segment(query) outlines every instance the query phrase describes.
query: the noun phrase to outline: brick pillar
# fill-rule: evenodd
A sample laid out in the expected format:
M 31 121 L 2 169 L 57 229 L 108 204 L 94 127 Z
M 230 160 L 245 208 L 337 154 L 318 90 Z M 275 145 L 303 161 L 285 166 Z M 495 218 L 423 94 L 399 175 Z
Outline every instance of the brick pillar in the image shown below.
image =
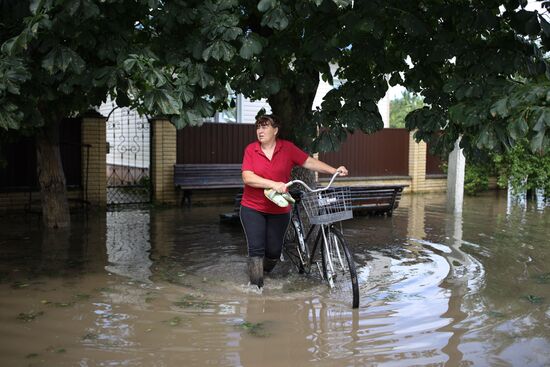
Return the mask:
M 153 188 L 153 200 L 155 203 L 168 204 L 175 204 L 177 200 L 176 190 L 174 184 L 174 166 L 176 162 L 176 128 L 167 119 L 151 119 L 152 142 L 151 151 L 151 177 Z
M 425 191 L 426 173 L 426 159 L 427 147 L 426 143 L 422 141 L 418 143 L 413 139 L 414 132 L 409 132 L 409 175 L 411 178 L 411 192 L 416 192 Z
M 91 113 L 82 117 L 81 131 L 82 151 L 82 177 L 83 197 L 89 201 L 91 205 L 102 206 L 106 206 L 106 118 L 98 113 Z

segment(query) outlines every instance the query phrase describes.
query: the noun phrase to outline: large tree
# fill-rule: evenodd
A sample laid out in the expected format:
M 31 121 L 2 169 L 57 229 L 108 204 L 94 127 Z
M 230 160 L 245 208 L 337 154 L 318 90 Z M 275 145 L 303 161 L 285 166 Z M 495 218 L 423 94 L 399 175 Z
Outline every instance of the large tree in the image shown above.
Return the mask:
M 479 1 L 461 0 L 446 2 L 437 0 L 303 1 L 280 0 L 240 1 L 240 25 L 251 46 L 234 59 L 230 70 L 231 86 L 236 90 L 254 98 L 267 98 L 274 112 L 290 125 L 291 136 L 301 145 L 309 145 L 313 151 L 335 149 L 346 135 L 358 129 L 368 133 L 381 128 L 382 122 L 375 103 L 384 96 L 388 86 L 398 84 L 424 96 L 426 107 L 410 115 L 407 127 L 417 130 L 417 139 L 438 140 L 435 145 L 446 151 L 462 135 L 462 145 L 469 150 L 481 149 L 506 149 L 518 139 L 525 137 L 531 140 L 533 150 L 547 150 L 548 142 L 545 126 L 547 119 L 548 66 L 542 56 L 549 48 L 550 27 L 548 16 L 524 9 L 528 1 L 510 0 Z M 334 77 L 344 82 L 327 94 L 320 110 L 310 111 L 320 76 L 331 83 Z M 527 88 L 535 98 L 501 100 L 511 92 L 518 96 Z M 520 115 L 528 121 L 517 130 L 514 122 Z M 519 108 L 534 105 L 541 107 L 530 114 Z M 550 7 L 550 1 L 538 1 L 546 8 Z M 442 130 L 444 134 L 433 134 Z
M 63 178 L 56 143 L 57 124 L 62 117 L 80 113 L 99 103 L 110 93 L 121 106 L 129 105 L 149 114 L 169 115 L 177 127 L 200 123 L 201 119 L 226 103 L 227 86 L 252 98 L 267 98 L 273 110 L 286 124 L 290 138 L 312 151 L 334 150 L 352 131 L 373 132 L 383 127 L 376 103 L 387 92 L 388 84 L 399 84 L 424 96 L 426 106 L 407 117 L 407 127 L 418 130 L 416 138 L 430 140 L 438 130 L 440 146 L 448 149 L 460 135 L 465 148 L 503 149 L 521 138 L 528 138 L 535 150 L 547 149 L 548 78 L 545 74 L 549 68 L 541 56 L 548 50 L 550 26 L 543 16 L 524 9 L 527 1 L 513 0 L 422 0 L 259 0 L 162 1 L 158 0 L 41 0 L 25 1 L 3 0 L 0 33 L 0 126 L 10 129 L 31 130 L 38 134 L 40 184 L 44 197 L 44 219 L 49 226 L 68 224 Z M 326 95 L 321 110 L 310 111 L 319 81 L 319 75 L 330 83 L 336 76 L 341 83 Z M 522 91 L 518 82 L 533 91 L 534 99 L 518 104 L 514 98 L 503 100 L 509 90 Z M 516 127 L 518 113 L 526 123 Z M 529 109 L 538 102 L 536 112 Z
M 0 126 L 3 133 L 17 131 L 36 135 L 38 180 L 41 188 L 43 220 L 48 227 L 67 227 L 70 222 L 63 171 L 60 160 L 58 136 L 60 122 L 64 117 L 77 115 L 101 104 L 109 93 L 119 106 L 129 106 L 152 115 L 170 115 L 177 126 L 200 123 L 201 119 L 224 105 L 227 93 L 224 81 L 225 70 L 216 57 L 202 57 L 218 55 L 208 45 L 217 40 L 232 41 L 243 31 L 235 26 L 238 20 L 232 10 L 236 2 L 187 1 L 121 0 L 94 1 L 90 0 L 0 0 Z

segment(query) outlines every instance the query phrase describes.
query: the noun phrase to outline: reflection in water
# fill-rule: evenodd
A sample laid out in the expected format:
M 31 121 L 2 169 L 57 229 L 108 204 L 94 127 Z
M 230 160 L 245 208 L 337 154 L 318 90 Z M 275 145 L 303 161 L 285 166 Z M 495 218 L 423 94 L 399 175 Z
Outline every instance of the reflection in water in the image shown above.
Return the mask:
M 150 266 L 153 264 L 149 257 L 150 246 L 149 215 L 149 211 L 115 211 L 107 213 L 107 231 L 106 246 L 109 264 L 104 268 L 110 272 L 144 282 L 148 281 L 151 275 Z
M 548 230 L 550 219 L 547 209 L 527 203 L 526 209 L 509 209 L 507 197 L 492 193 L 479 198 L 466 198 L 462 215 L 447 214 L 444 195 L 404 196 L 393 217 L 359 217 L 343 225 L 354 254 L 360 278 L 361 308 L 353 311 L 316 279 L 309 279 L 294 272 L 288 261 L 281 263 L 267 279 L 263 294 L 250 293 L 247 287 L 245 242 L 240 227 L 219 226 L 218 214 L 231 208 L 139 210 L 93 215 L 75 220 L 71 232 L 43 233 L 38 226 L 0 221 L 0 330 L 4 337 L 0 347 L 1 365 L 108 366 L 303 366 L 366 365 L 389 366 L 418 365 L 515 365 L 540 366 L 550 364 L 546 351 L 550 348 L 550 282 Z
M 544 189 L 536 189 L 535 192 L 536 209 L 539 211 L 543 211 L 546 207 L 546 206 L 550 206 L 550 198 L 546 198 Z
M 512 210 L 516 209 L 526 210 L 527 206 L 527 192 L 525 191 L 516 192 L 509 183 L 507 191 L 507 214 L 511 214 Z

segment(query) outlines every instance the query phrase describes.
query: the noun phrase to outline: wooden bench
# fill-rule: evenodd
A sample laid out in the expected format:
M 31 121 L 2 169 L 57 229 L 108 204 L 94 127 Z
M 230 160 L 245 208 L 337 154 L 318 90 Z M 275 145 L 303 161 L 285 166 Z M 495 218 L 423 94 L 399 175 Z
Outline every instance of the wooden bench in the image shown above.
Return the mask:
M 374 214 L 392 216 L 393 210 L 397 208 L 404 188 L 409 185 L 379 185 L 375 186 L 350 186 L 352 207 L 354 215 L 361 215 Z M 238 222 L 239 218 L 239 212 L 242 193 L 240 193 L 235 196 L 233 212 L 227 213 L 220 214 L 220 221 L 225 222 Z
M 373 213 L 376 214 L 385 214 L 388 216 L 392 216 L 393 210 L 397 208 L 404 188 L 409 185 L 378 185 L 376 186 L 351 186 L 350 189 L 351 193 L 352 207 L 354 214 L 361 215 Z
M 178 164 L 174 165 L 174 185 L 184 191 L 183 192 L 182 204 L 186 203 L 191 206 L 191 198 L 192 190 L 197 189 L 210 189 L 233 188 L 242 188 L 243 186 L 241 171 L 241 164 Z

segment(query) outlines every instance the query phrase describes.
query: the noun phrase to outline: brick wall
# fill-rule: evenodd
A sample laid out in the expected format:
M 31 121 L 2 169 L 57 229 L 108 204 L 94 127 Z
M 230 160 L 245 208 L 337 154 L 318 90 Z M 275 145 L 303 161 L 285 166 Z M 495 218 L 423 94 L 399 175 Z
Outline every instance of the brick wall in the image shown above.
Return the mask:
M 176 150 L 176 129 L 168 120 L 160 119 L 155 119 L 151 121 L 152 133 L 152 145 L 151 176 L 153 187 L 153 201 L 162 204 L 175 204 L 177 200 L 176 190 L 174 184 L 174 165 L 176 162 L 177 151 Z
M 82 187 L 87 199 L 91 205 L 102 206 L 106 206 L 106 155 L 107 151 L 106 144 L 106 118 L 98 114 L 83 117 L 81 130 L 83 150 L 82 155 Z M 85 148 L 88 144 L 89 148 Z

